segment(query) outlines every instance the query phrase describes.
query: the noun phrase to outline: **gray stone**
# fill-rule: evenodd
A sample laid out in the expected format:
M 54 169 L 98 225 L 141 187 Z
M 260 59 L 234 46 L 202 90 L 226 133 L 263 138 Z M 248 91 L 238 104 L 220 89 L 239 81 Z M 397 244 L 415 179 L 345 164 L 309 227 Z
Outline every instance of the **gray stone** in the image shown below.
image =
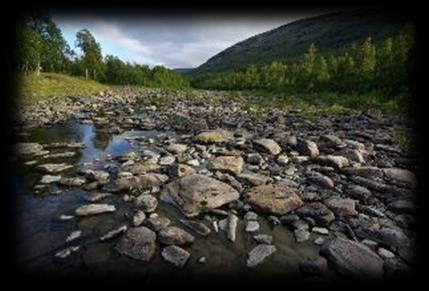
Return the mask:
M 194 236 L 193 236 L 184 230 L 180 228 L 173 226 L 169 226 L 159 231 L 158 236 L 160 242 L 167 245 L 180 245 L 189 244 L 194 242 Z
M 321 252 L 335 267 L 339 273 L 345 276 L 352 277 L 373 278 L 371 277 L 381 278 L 383 274 L 383 263 L 382 259 L 365 245 L 347 239 L 337 238 L 326 244 L 322 247 Z
M 299 267 L 300 271 L 306 274 L 311 275 L 318 275 L 316 276 L 322 275 L 327 271 L 328 267 L 327 261 L 325 258 L 318 256 L 320 257 L 314 258 L 308 258 L 302 262 L 300 263 Z
M 265 151 L 270 154 L 273 155 L 278 155 L 281 151 L 282 150 L 280 146 L 274 140 L 270 139 L 263 138 L 254 141 L 254 144 L 260 147 Z
M 296 148 L 299 153 L 306 156 L 311 156 L 309 157 L 313 158 L 319 155 L 319 151 L 317 145 L 317 144 L 312 141 L 308 140 L 302 140 L 304 141 L 300 141 L 297 145 Z
M 270 235 L 262 234 L 258 234 L 260 235 L 254 235 L 253 238 L 258 244 L 271 244 L 272 242 L 273 237 Z
M 134 259 L 145 261 L 147 262 L 151 260 L 155 253 L 156 247 L 155 240 L 156 242 L 156 234 L 151 230 L 145 227 L 135 227 L 127 230 L 118 243 L 115 248 L 119 253 L 126 255 Z
M 208 236 L 211 232 L 210 228 L 207 226 L 202 222 L 190 220 L 187 220 L 181 219 L 180 222 L 190 229 L 202 236 Z
M 212 161 L 211 162 L 211 167 L 213 170 L 226 171 L 234 174 L 237 175 L 241 173 L 243 168 L 243 163 L 244 165 L 243 159 L 239 156 L 218 156 Z
M 55 163 L 47 163 L 49 164 L 45 164 L 39 165 L 35 168 L 40 171 L 48 174 L 57 173 L 64 171 L 68 169 L 73 168 L 73 166 L 65 163 L 53 164 Z
M 185 176 L 167 185 L 166 186 L 163 192 L 162 199 L 175 205 L 188 217 L 196 216 L 201 212 L 207 211 L 211 209 L 217 208 L 223 205 L 231 202 L 239 198 L 239 193 L 233 188 L 227 184 L 203 175 L 195 174 Z
M 181 268 L 185 265 L 188 260 L 190 256 L 190 253 L 183 249 L 177 246 L 173 245 L 170 246 L 166 247 L 165 247 L 162 252 L 161 254 L 164 259 L 168 262 L 179 268 Z
M 308 230 L 304 229 L 295 229 L 294 232 L 295 239 L 298 243 L 303 242 L 309 239 L 310 237 L 310 232 Z
M 126 225 L 123 225 L 119 227 L 110 231 L 101 237 L 100 236 L 100 241 L 106 241 L 114 238 L 118 236 L 128 230 Z
M 48 184 L 58 182 L 61 180 L 61 176 L 45 175 L 41 178 L 40 183 L 43 184 Z
M 135 227 L 139 226 L 143 223 L 146 218 L 145 212 L 141 210 L 139 210 L 134 214 L 133 219 L 133 224 Z
M 107 204 L 88 204 L 79 207 L 75 210 L 75 214 L 78 216 L 86 216 L 100 214 L 104 213 L 113 212 L 116 210 L 115 206 Z
M 255 232 L 259 230 L 260 226 L 258 222 L 256 221 L 248 221 L 247 220 L 246 225 L 245 231 L 248 232 Z
M 144 212 L 149 213 L 155 211 L 158 205 L 158 203 L 157 199 L 153 195 L 147 194 L 141 194 L 136 198 L 134 202 L 136 206 L 141 208 Z
M 262 185 L 251 188 L 245 195 L 246 198 L 249 203 L 252 204 L 269 213 L 280 215 L 283 215 L 303 205 L 303 203 L 298 194 L 297 195 L 297 190 L 287 187 L 283 187 L 271 184 Z
M 259 244 L 249 252 L 247 261 L 246 262 L 247 267 L 254 267 L 258 265 L 263 262 L 266 258 L 273 254 L 276 250 L 276 247 L 272 245 L 264 244 Z

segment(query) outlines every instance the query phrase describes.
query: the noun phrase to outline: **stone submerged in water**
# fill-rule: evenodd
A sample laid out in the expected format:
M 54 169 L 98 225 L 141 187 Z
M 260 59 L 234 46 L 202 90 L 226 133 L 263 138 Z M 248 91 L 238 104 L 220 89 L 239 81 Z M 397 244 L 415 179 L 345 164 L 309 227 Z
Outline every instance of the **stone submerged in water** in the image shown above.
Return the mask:
M 340 274 L 348 277 L 363 278 L 381 278 L 383 274 L 383 260 L 368 247 L 360 243 L 351 240 L 340 238 L 336 238 L 322 246 L 321 252 L 335 267 Z
M 190 256 L 190 253 L 183 249 L 177 246 L 173 245 L 170 246 L 166 247 L 165 247 L 162 252 L 161 254 L 164 259 L 168 262 L 179 268 L 181 268 L 185 265 L 188 260 Z
M 259 244 L 249 252 L 247 261 L 246 262 L 247 267 L 254 267 L 258 265 L 264 261 L 267 257 L 271 255 L 276 251 L 276 247 L 274 245 L 264 244 Z
M 227 184 L 207 176 L 198 174 L 188 175 L 178 179 L 166 185 L 162 194 L 161 199 L 168 202 L 172 203 L 178 207 L 186 216 L 190 217 L 195 216 L 202 212 L 219 207 L 230 202 L 237 200 L 239 197 L 239 193 L 234 188 Z
M 283 215 L 303 205 L 303 203 L 296 190 L 291 188 L 272 184 L 268 184 L 251 188 L 245 195 L 249 203 L 254 205 L 269 213 L 280 215 Z
M 156 242 L 156 234 L 151 230 L 145 227 L 135 227 L 127 230 L 118 243 L 115 248 L 119 253 L 126 255 L 134 259 L 145 261 L 149 261 L 155 253 L 156 247 L 155 240 Z
M 212 161 L 211 162 L 211 167 L 213 170 L 226 171 L 234 174 L 237 175 L 241 173 L 243 168 L 243 163 L 244 165 L 243 159 L 239 156 L 218 156 Z
M 159 237 L 159 241 L 164 244 L 169 245 L 180 245 L 189 244 L 194 242 L 194 236 L 193 236 L 184 230 L 180 228 L 173 226 L 169 226 L 159 231 L 158 235 Z
M 104 213 L 113 212 L 116 210 L 115 206 L 107 204 L 87 204 L 89 205 L 85 205 L 81 206 L 75 210 L 75 214 L 78 216 L 86 216 L 100 214 Z
M 101 237 L 100 236 L 100 241 L 106 241 L 116 237 L 127 230 L 127 226 L 125 225 L 123 225 L 119 227 L 110 231 Z
M 231 242 L 235 242 L 236 238 L 236 232 L 239 218 L 234 214 L 232 213 L 228 213 L 228 217 L 224 219 L 219 221 L 219 227 L 224 231 L 227 233 L 227 237 Z
M 186 226 L 190 229 L 202 236 L 208 236 L 211 232 L 210 228 L 203 223 L 203 222 L 188 220 L 181 219 L 180 222 Z
M 274 140 L 270 139 L 263 138 L 254 141 L 254 144 L 258 146 L 268 153 L 272 155 L 278 155 L 281 151 L 282 150 L 280 146 Z
M 322 275 L 327 271 L 328 267 L 327 260 L 323 257 L 318 256 L 320 257 L 314 258 L 308 258 L 302 262 L 300 263 L 299 267 L 300 271 L 306 274 L 311 275 L 315 275 L 317 276 Z

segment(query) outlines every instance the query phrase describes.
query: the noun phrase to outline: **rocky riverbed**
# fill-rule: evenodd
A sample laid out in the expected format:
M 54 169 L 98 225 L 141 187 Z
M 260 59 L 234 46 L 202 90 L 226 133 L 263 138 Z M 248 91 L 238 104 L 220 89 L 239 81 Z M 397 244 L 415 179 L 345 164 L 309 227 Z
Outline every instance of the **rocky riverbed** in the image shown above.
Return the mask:
M 211 274 L 232 275 L 244 272 L 257 275 L 297 276 L 325 279 L 341 277 L 371 277 L 380 278 L 411 273 L 415 262 L 416 154 L 404 151 L 394 142 L 393 131 L 402 121 L 397 117 L 384 115 L 374 109 L 340 116 L 319 115 L 308 119 L 298 110 L 283 111 L 268 109 L 266 118 L 255 118 L 225 93 L 201 92 L 197 99 L 184 92 L 165 92 L 158 90 L 104 92 L 92 98 L 61 98 L 24 108 L 17 116 L 16 124 L 19 142 L 15 144 L 16 186 L 19 203 L 19 238 L 20 264 L 24 269 L 59 273 L 114 274 L 118 273 L 173 276 Z

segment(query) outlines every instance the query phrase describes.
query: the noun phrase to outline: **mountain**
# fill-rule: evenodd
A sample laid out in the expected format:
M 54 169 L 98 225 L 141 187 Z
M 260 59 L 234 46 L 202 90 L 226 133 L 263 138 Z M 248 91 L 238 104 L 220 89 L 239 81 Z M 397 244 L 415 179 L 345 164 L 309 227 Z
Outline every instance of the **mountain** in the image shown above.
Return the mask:
M 246 39 L 220 52 L 192 71 L 193 75 L 198 73 L 215 72 L 242 67 L 252 64 L 259 64 L 290 59 L 295 57 L 302 56 L 307 50 L 311 43 L 315 44 L 319 52 L 323 54 L 334 53 L 345 46 L 361 42 L 370 35 L 376 43 L 399 32 L 409 19 L 405 16 L 401 15 L 392 9 L 379 8 L 369 8 L 332 13 L 296 21 Z

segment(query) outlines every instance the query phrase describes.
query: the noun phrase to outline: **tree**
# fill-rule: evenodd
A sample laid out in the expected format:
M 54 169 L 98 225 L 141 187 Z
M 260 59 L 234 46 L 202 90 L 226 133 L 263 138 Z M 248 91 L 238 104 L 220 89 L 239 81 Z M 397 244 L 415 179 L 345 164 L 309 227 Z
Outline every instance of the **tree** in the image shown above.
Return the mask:
M 97 76 L 102 74 L 103 65 L 102 58 L 101 48 L 99 43 L 95 39 L 93 35 L 86 29 L 83 29 L 76 33 L 77 40 L 76 38 L 76 46 L 82 50 L 83 54 L 82 60 L 85 67 L 85 78 L 87 79 L 91 77 L 95 80 L 97 79 Z
M 18 40 L 19 46 L 17 46 L 17 56 L 18 64 L 19 68 L 25 72 L 31 70 L 35 70 L 39 75 L 40 69 L 39 71 L 41 61 L 42 45 L 42 40 L 39 34 L 27 25 L 23 24 L 18 31 Z
M 40 62 L 42 67 L 45 71 L 58 72 L 65 70 L 67 64 L 66 51 L 68 47 L 66 42 L 62 35 L 61 31 L 52 20 L 49 14 L 43 13 L 31 13 L 25 20 L 27 26 L 40 36 L 41 44 L 41 49 Z

